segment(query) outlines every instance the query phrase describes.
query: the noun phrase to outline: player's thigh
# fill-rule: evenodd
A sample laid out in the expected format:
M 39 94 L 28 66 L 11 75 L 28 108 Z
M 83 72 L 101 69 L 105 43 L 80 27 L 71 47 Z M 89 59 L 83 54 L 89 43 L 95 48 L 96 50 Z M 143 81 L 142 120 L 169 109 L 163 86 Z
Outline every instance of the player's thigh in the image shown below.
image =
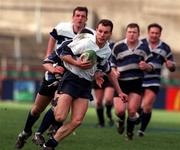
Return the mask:
M 71 110 L 72 114 L 71 116 L 72 120 L 76 120 L 81 122 L 83 119 L 87 111 L 88 107 L 89 100 L 87 99 L 81 98 L 77 98 L 79 99 L 74 100 L 72 104 Z
M 97 105 L 100 104 L 102 104 L 104 95 L 104 89 L 94 89 L 95 101 Z
M 151 107 L 151 109 L 154 103 L 156 98 L 156 94 L 152 91 L 148 89 L 147 88 L 144 92 L 143 101 L 143 107 Z
M 66 118 L 69 112 L 72 102 L 72 97 L 70 95 L 66 94 L 57 94 L 56 97 L 57 95 L 56 100 L 57 98 L 57 104 L 54 108 L 55 119 L 56 118 L 58 120 L 64 121 Z
M 128 113 L 134 115 L 139 107 L 141 103 L 141 95 L 140 95 L 136 93 L 130 93 L 128 96 Z
M 51 97 L 46 96 L 42 95 L 40 95 L 39 92 L 36 96 L 35 103 L 34 101 L 33 108 L 31 108 L 36 110 L 37 108 L 39 111 L 43 111 L 47 106 L 50 102 L 51 101 Z
M 107 102 L 108 101 L 112 102 L 113 101 L 114 93 L 114 88 L 112 87 L 106 87 L 104 93 L 104 98 Z

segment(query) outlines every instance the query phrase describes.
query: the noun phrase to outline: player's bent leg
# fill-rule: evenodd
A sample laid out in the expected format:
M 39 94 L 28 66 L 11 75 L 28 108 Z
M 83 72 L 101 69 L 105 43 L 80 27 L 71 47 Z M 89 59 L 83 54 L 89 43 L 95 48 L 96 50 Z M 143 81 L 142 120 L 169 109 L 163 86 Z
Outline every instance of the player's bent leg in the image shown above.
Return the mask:
M 28 115 L 25 125 L 24 130 L 19 134 L 16 142 L 16 146 L 14 146 L 18 149 L 21 149 L 24 145 L 25 144 L 27 139 L 31 136 L 32 132 L 32 127 L 34 124 L 38 119 L 41 112 L 46 108 L 50 101 L 50 98 L 46 96 L 41 95 L 38 93 L 36 97 L 35 103 L 33 105 L 31 110 Z
M 118 118 L 117 122 L 116 123 L 117 131 L 119 134 L 123 134 L 125 128 L 124 123 L 125 125 L 125 111 L 126 107 L 125 105 L 119 97 L 114 97 L 114 105 L 115 113 Z
M 147 89 L 146 89 L 144 94 L 143 103 L 143 109 L 141 117 L 141 124 L 140 129 L 137 134 L 139 135 L 137 136 L 143 137 L 144 135 L 144 133 L 149 123 L 151 118 L 153 105 L 155 101 L 156 95 L 156 93 L 151 90 Z
M 83 119 L 88 108 L 88 100 L 84 99 L 77 99 L 73 101 L 72 106 L 72 110 L 71 121 L 65 124 L 59 128 L 54 137 L 49 139 L 43 146 L 43 147 L 47 147 L 52 148 L 56 147 L 59 141 L 63 140 L 63 139 L 74 131 L 77 127 L 81 125 Z M 82 109 L 79 109 L 80 108 Z
M 59 128 L 54 137 L 56 140 L 60 141 L 70 134 L 79 126 L 80 126 L 85 115 L 88 108 L 88 100 L 86 99 L 79 98 L 75 100 L 73 100 L 71 108 L 71 121 L 69 123 L 65 124 L 60 128 Z M 79 109 L 80 108 L 82 109 Z
M 32 115 L 37 116 L 38 116 L 43 112 L 50 102 L 52 98 L 47 96 L 41 95 L 38 93 L 36 97 L 35 102 L 32 107 L 31 112 Z
M 114 88 L 110 87 L 106 87 L 104 93 L 104 97 L 106 109 L 106 116 L 107 116 L 109 120 L 108 123 L 111 128 L 114 124 L 114 121 L 112 115 L 113 102 L 114 92 Z
M 96 107 L 96 111 L 98 122 L 96 126 L 102 128 L 105 126 L 104 113 L 103 98 L 104 90 L 102 89 L 96 89 L 94 90 L 95 94 L 95 98 L 96 96 L 95 101 Z

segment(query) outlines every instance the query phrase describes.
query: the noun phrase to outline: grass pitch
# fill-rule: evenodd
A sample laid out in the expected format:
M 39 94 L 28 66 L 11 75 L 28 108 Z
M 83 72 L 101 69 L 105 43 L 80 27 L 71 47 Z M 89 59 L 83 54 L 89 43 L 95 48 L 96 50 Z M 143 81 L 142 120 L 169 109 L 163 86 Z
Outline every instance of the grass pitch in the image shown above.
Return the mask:
M 96 128 L 95 125 L 97 121 L 96 116 L 95 109 L 92 107 L 90 107 L 87 113 L 82 126 L 77 129 L 74 134 L 71 135 L 60 143 L 57 148 L 57 150 L 180 150 L 180 141 L 179 143 L 180 136 L 180 112 L 170 112 L 159 110 L 154 110 L 151 121 L 144 137 L 142 138 L 135 136 L 133 141 L 126 141 L 124 135 L 119 135 L 116 131 L 116 127 L 109 127 L 107 124 L 105 128 Z M 28 113 L 31 107 L 31 104 L 20 103 L 4 102 L 0 101 L 0 150 L 14 150 L 15 141 L 19 132 L 23 129 L 26 119 Z M 33 144 L 30 137 L 25 145 L 22 149 L 25 150 L 39 150 L 40 148 Z M 34 126 L 33 131 L 35 131 L 40 123 L 42 116 Z M 138 128 L 136 126 L 135 134 Z M 46 133 L 45 135 L 47 140 Z

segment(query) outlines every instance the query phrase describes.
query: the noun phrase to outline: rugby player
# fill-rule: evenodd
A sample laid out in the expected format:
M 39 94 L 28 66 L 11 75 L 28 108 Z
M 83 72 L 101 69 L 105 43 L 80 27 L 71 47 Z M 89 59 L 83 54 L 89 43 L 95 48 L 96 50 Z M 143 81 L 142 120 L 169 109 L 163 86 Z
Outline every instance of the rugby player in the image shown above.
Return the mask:
M 169 71 L 174 72 L 176 67 L 175 64 L 174 58 L 170 47 L 167 43 L 164 42 L 160 39 L 162 30 L 162 26 L 156 23 L 151 23 L 153 24 L 149 24 L 147 29 L 148 35 L 148 37 L 144 39 L 142 39 L 143 43 L 147 44 L 149 46 L 150 50 L 153 55 L 153 60 L 154 58 L 155 64 L 154 71 L 150 73 L 145 73 L 144 79 L 143 82 L 143 87 L 144 91 L 142 101 L 140 117 L 141 125 L 139 130 L 138 131 L 138 135 L 141 137 L 145 136 L 144 135 L 144 133 L 149 123 L 151 118 L 153 105 L 156 99 L 156 97 L 159 91 L 160 85 L 161 73 L 163 66 L 164 63 L 166 67 L 167 67 Z
M 16 143 L 15 147 L 20 150 L 24 145 L 27 139 L 31 136 L 32 132 L 32 127 L 34 124 L 38 119 L 40 115 L 45 109 L 52 99 L 57 88 L 57 81 L 60 79 L 56 79 L 56 73 L 63 73 L 63 69 L 61 67 L 60 71 L 58 68 L 60 67 L 56 66 L 53 72 L 46 72 L 44 77 L 40 88 L 37 95 L 36 96 L 35 101 L 27 117 L 27 119 L 23 131 L 19 133 Z M 50 34 L 50 36 L 47 48 L 46 56 L 48 56 L 53 50 L 55 46 L 55 45 L 57 41 L 57 47 L 55 48 L 59 47 L 62 42 L 68 39 L 72 39 L 75 35 L 85 27 L 87 19 L 88 13 L 88 9 L 85 7 L 76 7 L 73 11 L 72 22 L 70 23 L 61 23 L 56 26 L 52 31 Z M 35 140 L 42 136 L 40 134 L 36 134 Z M 48 110 L 51 111 L 47 113 L 52 114 L 51 110 Z
M 113 25 L 110 20 L 102 19 L 98 24 L 96 28 L 96 37 L 90 34 L 85 38 L 80 39 L 82 40 L 76 41 L 76 40 L 68 44 L 67 48 L 63 50 L 61 54 L 61 58 L 64 62 L 64 65 L 68 71 L 66 71 L 64 75 L 61 83 L 58 88 L 57 97 L 57 104 L 54 108 L 54 112 L 56 120 L 62 122 L 66 119 L 69 113 L 71 107 L 71 114 L 70 121 L 64 124 L 57 130 L 56 134 L 45 143 L 42 148 L 44 150 L 54 150 L 57 145 L 61 141 L 73 132 L 82 122 L 86 112 L 88 108 L 88 104 L 89 100 L 92 100 L 91 89 L 92 89 L 91 85 L 93 78 L 94 74 L 97 69 L 97 64 L 101 65 L 108 74 L 108 76 L 112 82 L 121 100 L 126 101 L 128 96 L 122 92 L 117 82 L 116 78 L 113 78 L 113 73 L 108 62 L 108 59 L 111 54 L 111 51 L 107 42 L 110 37 L 112 33 Z M 94 50 L 98 58 L 96 63 L 92 65 L 91 61 L 85 62 L 81 61 L 78 57 L 83 51 L 89 49 Z
M 139 25 L 136 23 L 131 23 L 127 25 L 126 30 L 126 38 L 116 43 L 112 51 L 112 57 L 111 64 L 114 70 L 116 71 L 120 74 L 118 80 L 123 92 L 127 94 L 128 96 L 128 103 L 126 104 L 121 101 L 119 97 L 114 96 L 114 104 L 115 112 L 117 116 L 119 119 L 117 123 L 117 130 L 119 134 L 123 134 L 125 127 L 125 117 L 126 105 L 127 107 L 128 112 L 127 123 L 127 128 L 126 132 L 127 140 L 132 140 L 133 138 L 133 132 L 136 120 L 137 119 L 136 112 L 139 106 L 141 101 L 142 87 L 142 82 L 143 76 L 145 71 L 149 72 L 153 70 L 153 63 L 151 63 L 152 57 L 152 55 L 147 45 L 143 44 L 143 42 L 139 40 L 140 30 Z

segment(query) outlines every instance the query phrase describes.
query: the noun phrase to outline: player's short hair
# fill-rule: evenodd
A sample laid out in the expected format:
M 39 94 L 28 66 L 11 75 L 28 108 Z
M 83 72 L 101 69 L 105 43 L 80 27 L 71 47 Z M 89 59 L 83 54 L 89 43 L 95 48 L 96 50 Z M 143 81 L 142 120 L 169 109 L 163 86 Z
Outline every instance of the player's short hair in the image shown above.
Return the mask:
M 86 12 L 86 16 L 88 16 L 88 8 L 87 7 L 77 6 L 73 11 L 73 16 L 74 16 L 76 11 L 82 11 Z
M 101 24 L 104 26 L 110 26 L 111 28 L 110 32 L 111 31 L 112 33 L 113 28 L 113 24 L 111 20 L 107 19 L 103 19 L 99 21 L 96 27 L 96 28 Z
M 140 33 L 140 28 L 138 24 L 136 23 L 129 23 L 126 28 L 126 30 L 129 28 L 137 28 L 139 33 Z
M 157 23 L 151 23 L 153 24 L 149 24 L 147 28 L 148 30 L 148 31 L 153 27 L 155 27 L 159 29 L 160 31 L 161 32 L 163 28 L 162 27 L 162 26 Z

